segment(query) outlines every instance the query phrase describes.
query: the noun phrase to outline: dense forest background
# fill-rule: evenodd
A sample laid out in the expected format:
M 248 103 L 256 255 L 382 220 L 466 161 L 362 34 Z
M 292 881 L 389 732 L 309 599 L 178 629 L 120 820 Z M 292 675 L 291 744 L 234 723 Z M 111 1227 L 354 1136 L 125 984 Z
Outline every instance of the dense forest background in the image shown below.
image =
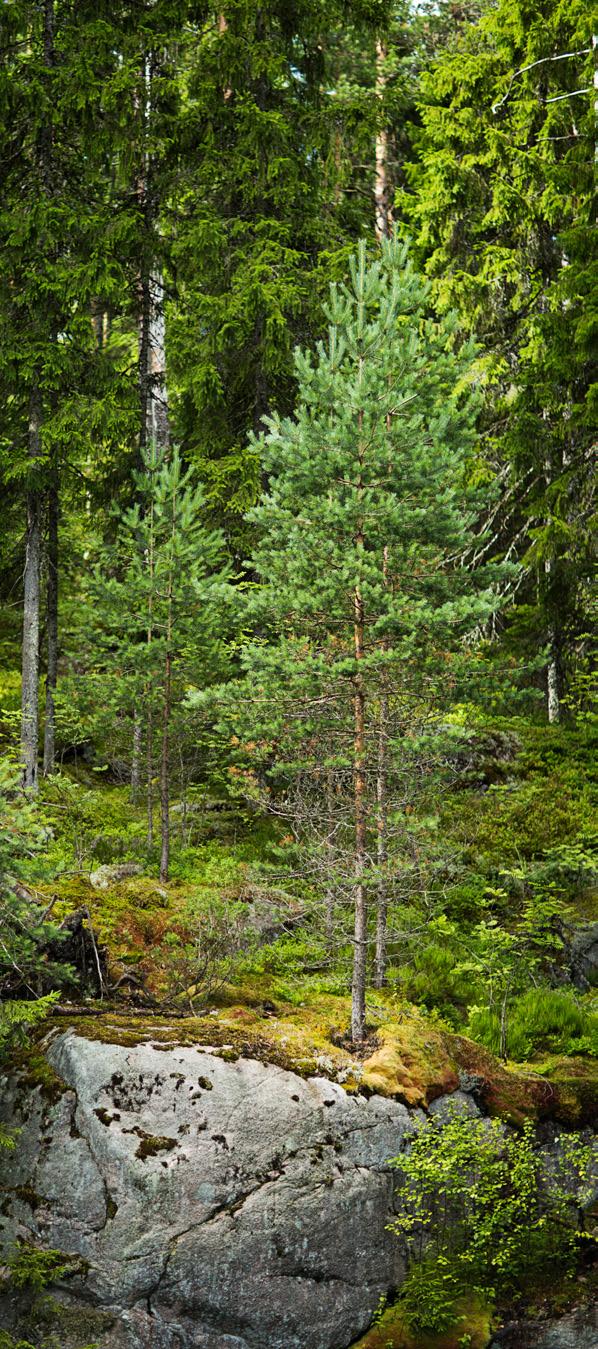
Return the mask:
M 4 991 L 12 997 L 48 994 L 46 933 L 97 866 L 122 863 L 180 884 L 169 919 L 145 934 L 161 973 L 148 972 L 141 934 L 113 951 L 117 975 L 181 998 L 236 948 L 238 905 L 248 893 L 279 895 L 301 916 L 301 935 L 269 959 L 300 981 L 313 973 L 343 989 L 352 970 L 352 1039 L 366 1037 L 366 985 L 389 986 L 508 1054 L 510 1017 L 565 1020 L 570 1041 L 587 1042 L 586 994 L 550 989 L 572 899 L 587 892 L 593 827 L 588 781 L 592 724 L 591 577 L 594 304 L 592 298 L 593 48 L 582 3 L 268 4 L 239 0 L 215 10 L 175 0 L 128 4 L 21 2 L 1 8 L 0 382 L 2 386 L 1 707 L 6 861 Z M 94 920 L 106 941 L 109 902 Z M 121 894 L 117 923 L 133 921 Z
M 228 0 L 215 10 L 190 0 L 13 0 L 0 6 L 0 652 L 0 1051 L 13 1053 L 24 1033 L 56 1007 L 212 1017 L 227 1041 L 244 1031 L 326 1068 L 345 1054 L 347 1080 L 419 1105 L 451 1042 L 476 1076 L 497 1054 L 496 1110 L 519 1125 L 547 1089 L 566 1128 L 587 1123 L 595 1096 L 595 677 L 592 663 L 596 304 L 593 203 L 595 46 L 582 0 L 318 0 Z M 480 1236 L 506 1164 L 501 1134 L 454 1127 L 452 1174 L 486 1146 L 488 1193 L 462 1233 L 465 1270 L 485 1251 L 506 1250 L 503 1273 L 477 1270 L 484 1298 L 573 1275 L 581 1239 L 564 1198 L 549 1231 L 535 1181 L 512 1204 L 538 1203 L 537 1230 L 508 1211 Z M 404 1295 L 442 1321 L 444 1245 Z M 446 1158 L 414 1148 L 411 1175 L 433 1195 Z M 512 1174 L 536 1176 L 531 1133 L 510 1144 Z

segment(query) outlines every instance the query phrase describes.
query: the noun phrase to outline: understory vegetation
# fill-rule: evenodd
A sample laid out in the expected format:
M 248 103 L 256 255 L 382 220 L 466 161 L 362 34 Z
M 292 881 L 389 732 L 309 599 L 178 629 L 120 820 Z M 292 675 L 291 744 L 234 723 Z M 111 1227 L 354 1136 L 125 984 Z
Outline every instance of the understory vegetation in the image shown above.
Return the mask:
M 495 1316 L 547 1272 L 570 1291 L 592 1242 L 566 1195 L 573 1172 L 586 1200 L 584 1133 L 595 1115 L 598 1047 L 595 607 L 595 339 L 593 42 L 582 0 L 301 0 L 224 0 L 216 9 L 195 0 L 20 0 L 0 6 L 0 481 L 0 1057 L 51 1098 L 57 1087 L 38 1040 L 65 1015 L 95 1025 L 107 1011 L 124 1044 L 159 1016 L 196 1042 L 334 1077 L 349 1092 L 382 1093 L 424 1110 L 463 1085 L 485 1116 L 425 1126 L 400 1166 L 419 1199 L 396 1229 L 409 1265 L 403 1292 L 381 1309 L 364 1345 L 483 1349 Z M 547 1189 L 528 1120 L 537 1130 L 574 1130 Z M 61 1254 L 22 1249 L 11 1279 L 33 1285 Z M 0 1146 L 11 1153 L 19 1139 L 0 1130 Z

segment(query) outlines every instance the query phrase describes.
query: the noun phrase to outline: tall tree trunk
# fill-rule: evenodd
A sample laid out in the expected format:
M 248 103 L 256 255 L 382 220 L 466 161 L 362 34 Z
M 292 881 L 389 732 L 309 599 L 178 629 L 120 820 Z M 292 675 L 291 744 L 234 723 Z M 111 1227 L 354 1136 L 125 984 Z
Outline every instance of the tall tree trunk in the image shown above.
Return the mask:
M 354 804 L 355 828 L 354 865 L 354 947 L 352 993 L 352 1012 L 351 1029 L 353 1042 L 361 1042 L 365 1034 L 365 1003 L 367 948 L 367 900 L 365 880 L 367 836 L 366 782 L 365 763 L 365 697 L 360 677 L 358 673 L 354 695 Z M 363 608 L 360 593 L 356 590 L 355 599 L 354 652 L 358 662 L 364 657 L 364 629 Z
M 354 855 L 354 941 L 351 1032 L 353 1041 L 361 1042 L 365 1034 L 365 1001 L 367 958 L 367 897 L 365 881 L 367 838 L 367 816 L 365 755 L 366 749 L 365 718 L 366 700 L 360 667 L 364 657 L 365 621 L 362 593 L 358 579 L 354 593 L 354 652 L 356 668 L 353 703 L 354 717 L 354 736 L 353 755 L 355 832 Z M 363 410 L 358 412 L 358 450 L 359 466 L 358 499 L 363 495 L 363 468 L 364 450 L 362 442 L 363 424 Z M 355 540 L 358 557 L 364 550 L 363 524 L 359 522 Z M 363 361 L 359 362 L 359 385 L 362 379 Z
M 22 661 L 21 742 L 22 785 L 26 790 L 36 791 L 38 786 L 39 688 L 40 661 L 39 657 L 42 496 L 38 484 L 32 480 L 27 495 L 26 511 L 27 517 L 24 580 Z M 42 400 L 39 377 L 35 374 L 30 394 L 29 409 L 28 450 L 34 473 L 41 460 Z M 47 194 L 52 193 L 52 153 L 53 133 L 52 120 L 49 116 L 43 123 L 38 142 L 37 155 L 40 179 Z M 54 64 L 54 0 L 44 0 L 42 41 L 44 66 L 49 72 Z
M 132 802 L 136 804 L 139 799 L 141 780 L 142 723 L 140 713 L 136 709 L 133 715 L 132 755 L 131 764 L 131 778 L 130 782 Z
M 162 731 L 160 783 L 161 827 L 161 845 L 160 880 L 164 882 L 168 880 L 169 870 L 170 841 L 169 804 L 170 770 L 169 735 L 170 727 L 172 655 L 168 648 L 165 660 Z
M 387 884 L 385 872 L 387 857 L 387 748 L 388 722 L 388 699 L 385 693 L 381 696 L 378 729 L 378 756 L 376 790 L 377 860 L 378 879 L 377 886 L 376 944 L 375 957 L 374 986 L 381 989 L 386 981 L 387 939 Z
M 153 819 L 154 800 L 153 795 L 153 720 L 151 704 L 149 702 L 147 717 L 147 738 L 146 761 L 146 791 L 147 813 L 147 843 L 148 849 L 152 849 L 154 840 Z
M 167 589 L 166 647 L 164 674 L 160 786 L 161 820 L 161 848 L 160 879 L 167 882 L 169 873 L 170 833 L 169 808 L 170 804 L 170 730 L 172 667 L 173 609 L 175 545 L 177 526 L 177 488 L 173 485 L 172 504 L 172 524 Z
M 546 675 L 547 693 L 547 714 L 549 724 L 559 723 L 560 717 L 560 671 L 558 634 L 557 630 L 558 618 L 553 592 L 555 563 L 552 558 L 546 557 L 543 564 L 544 576 L 545 611 L 548 615 L 547 638 L 549 652 Z M 546 489 L 549 490 L 554 476 L 554 471 L 551 456 L 547 454 L 544 465 Z M 548 421 L 548 412 L 544 411 L 544 418 Z M 557 472 L 565 466 L 558 465 Z
M 40 583 L 41 557 L 41 494 L 36 483 L 32 482 L 28 490 L 26 507 L 27 515 L 24 577 L 22 655 L 21 744 L 22 785 L 26 790 L 36 791 L 38 786 L 39 686 Z M 41 457 L 42 402 L 39 386 L 35 382 L 30 396 L 29 417 L 29 456 L 34 471 L 38 467 Z
M 168 449 L 170 444 L 170 429 L 166 365 L 165 332 L 165 295 L 163 277 L 160 269 L 155 269 L 149 277 L 149 325 L 147 354 L 149 379 L 149 434 L 158 452 L 159 462 Z
M 385 872 L 388 852 L 387 777 L 388 742 L 388 696 L 384 687 L 381 693 L 378 729 L 378 755 L 376 788 L 377 816 L 377 857 L 378 881 L 374 986 L 381 989 L 386 981 L 387 941 L 387 880 Z M 385 545 L 383 552 L 382 572 L 385 589 L 389 586 L 389 547 Z M 390 434 L 392 419 L 389 412 L 386 417 L 386 429 Z M 388 642 L 383 642 L 383 650 L 388 650 Z
M 329 953 L 332 949 L 334 933 L 334 919 L 335 903 L 334 880 L 334 790 L 333 770 L 329 768 L 326 773 L 326 798 L 327 820 L 326 857 L 326 881 L 325 914 L 326 943 Z
M 387 164 L 388 156 L 388 133 L 386 127 L 380 124 L 377 130 L 375 148 L 375 178 L 374 189 L 375 211 L 375 232 L 378 243 L 389 237 L 391 232 L 391 220 L 390 199 Z M 379 40 L 376 46 L 376 96 L 382 106 L 386 85 L 385 63 L 387 55 L 386 46 Z M 382 120 L 382 108 L 380 114 Z
M 141 123 L 142 165 L 137 182 L 137 194 L 144 225 L 144 246 L 139 278 L 138 329 L 139 333 L 138 376 L 140 415 L 139 447 L 141 463 L 152 473 L 158 469 L 170 442 L 166 371 L 164 302 L 164 288 L 161 270 L 154 265 L 153 257 L 159 205 L 155 195 L 149 139 L 152 104 L 152 86 L 154 54 L 146 51 L 142 57 L 140 89 L 136 104 Z M 153 738 L 154 730 L 151 676 L 147 690 L 146 759 L 147 789 L 147 846 L 152 847 L 154 838 L 153 815 L 154 804 L 153 781 Z M 150 579 L 147 643 L 150 647 L 153 640 L 153 581 L 155 561 L 153 551 L 153 530 L 150 523 L 150 547 L 147 561 Z
M 57 684 L 58 658 L 58 577 L 59 555 L 59 476 L 57 456 L 54 452 L 47 498 L 47 522 L 48 532 L 47 555 L 47 612 L 46 617 L 47 639 L 47 659 L 43 770 L 44 776 L 50 776 L 55 770 L 55 695 Z

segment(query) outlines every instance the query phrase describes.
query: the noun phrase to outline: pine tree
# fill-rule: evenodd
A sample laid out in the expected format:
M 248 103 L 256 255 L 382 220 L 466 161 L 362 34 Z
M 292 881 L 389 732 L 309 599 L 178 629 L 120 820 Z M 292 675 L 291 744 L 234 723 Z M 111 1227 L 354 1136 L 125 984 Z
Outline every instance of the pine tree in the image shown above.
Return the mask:
M 147 723 L 150 735 L 159 726 L 160 756 L 159 779 L 161 827 L 160 879 L 168 880 L 170 849 L 171 732 L 174 712 L 180 706 L 190 682 L 201 687 L 220 673 L 223 656 L 223 617 L 228 589 L 228 572 L 222 561 L 223 536 L 203 524 L 204 496 L 189 470 L 185 471 L 176 448 L 168 457 L 159 454 L 153 441 L 145 449 L 146 471 L 137 478 L 137 503 L 123 514 L 111 565 L 96 574 L 94 590 L 98 613 L 95 670 L 110 677 L 103 685 L 113 716 L 136 714 L 141 706 L 152 714 Z M 148 754 L 148 842 L 153 838 L 153 753 Z
M 320 777 L 327 761 L 351 779 L 352 838 L 350 842 L 354 928 L 352 1034 L 356 1042 L 364 1038 L 369 889 L 380 872 L 369 860 L 381 808 L 376 747 L 381 697 L 387 699 L 387 725 L 403 720 L 403 739 L 418 728 L 418 704 L 443 703 L 453 676 L 450 652 L 458 652 L 466 635 L 494 606 L 488 577 L 475 576 L 456 564 L 471 537 L 474 516 L 466 487 L 467 466 L 473 449 L 476 395 L 469 378 L 473 350 L 466 345 L 458 352 L 454 324 L 426 319 L 426 289 L 409 264 L 404 247 L 385 241 L 380 258 L 368 265 L 364 243 L 351 263 L 351 283 L 332 288 L 327 313 L 330 325 L 328 343 L 295 355 L 299 395 L 294 418 L 269 418 L 267 432 L 252 445 L 269 477 L 269 490 L 249 516 L 261 536 L 251 564 L 262 586 L 250 603 L 262 635 L 244 653 L 254 724 L 274 742 L 283 760 L 286 736 L 287 771 L 306 775 L 311 754 Z M 328 757 L 318 749 L 328 735 Z

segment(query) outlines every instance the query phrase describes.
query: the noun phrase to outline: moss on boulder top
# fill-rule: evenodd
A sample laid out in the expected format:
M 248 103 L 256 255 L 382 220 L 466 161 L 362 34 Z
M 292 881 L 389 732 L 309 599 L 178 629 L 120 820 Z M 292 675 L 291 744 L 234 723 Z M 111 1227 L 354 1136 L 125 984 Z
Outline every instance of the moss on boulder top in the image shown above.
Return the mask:
M 370 1020 L 368 1040 L 360 1050 L 350 1044 L 346 1034 L 350 1013 L 349 998 L 327 994 L 313 994 L 300 1006 L 273 1001 L 266 976 L 244 989 L 229 989 L 209 1013 L 194 1017 L 139 1015 L 108 1009 L 96 1015 L 73 1016 L 68 1022 L 83 1037 L 128 1046 L 146 1042 L 162 1047 L 207 1046 L 224 1059 L 251 1058 L 276 1065 L 302 1076 L 323 1076 L 340 1083 L 347 1092 L 389 1097 L 414 1108 L 427 1108 L 431 1102 L 460 1088 L 471 1091 L 484 1111 L 519 1125 L 526 1117 L 555 1119 L 572 1127 L 589 1121 L 596 1110 L 597 1063 L 582 1059 L 556 1059 L 534 1071 L 500 1063 L 490 1052 L 464 1037 L 450 1034 L 409 1006 L 380 1006 Z M 66 1029 L 63 1015 L 53 1023 Z

